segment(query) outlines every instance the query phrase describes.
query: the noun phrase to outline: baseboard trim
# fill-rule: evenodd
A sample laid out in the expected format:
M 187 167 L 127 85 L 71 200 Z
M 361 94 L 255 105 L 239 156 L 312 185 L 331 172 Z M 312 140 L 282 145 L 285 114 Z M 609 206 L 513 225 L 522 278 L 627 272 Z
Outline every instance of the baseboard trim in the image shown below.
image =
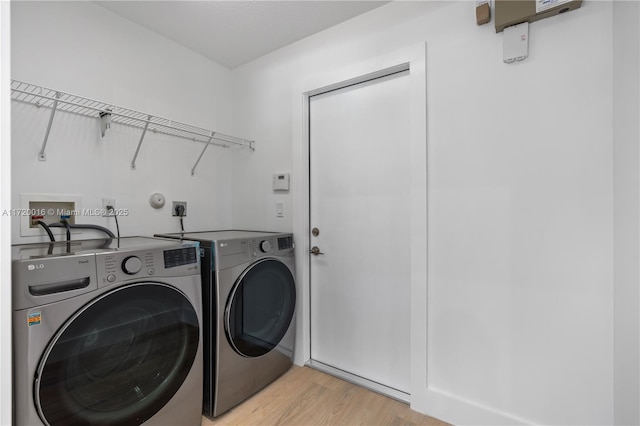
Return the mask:
M 398 390 L 364 378 L 339 369 L 314 360 L 309 360 L 306 365 L 317 370 L 339 378 L 346 381 L 370 390 L 407 404 L 410 404 L 410 394 Z
M 505 413 L 472 401 L 466 400 L 441 390 L 431 388 L 424 391 L 422 400 L 416 400 L 416 398 L 412 401 L 411 408 L 422 413 L 427 415 L 457 426 L 470 425 L 512 426 L 519 425 L 535 425 L 535 422 Z

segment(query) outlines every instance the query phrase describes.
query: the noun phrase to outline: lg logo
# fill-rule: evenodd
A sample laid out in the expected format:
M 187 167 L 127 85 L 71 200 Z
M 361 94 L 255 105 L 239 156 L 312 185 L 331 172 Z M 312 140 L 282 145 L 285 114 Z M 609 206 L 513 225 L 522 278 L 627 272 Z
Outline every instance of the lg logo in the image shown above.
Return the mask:
M 29 271 L 31 271 L 39 269 L 42 269 L 46 266 L 43 264 L 29 264 L 27 267 Z

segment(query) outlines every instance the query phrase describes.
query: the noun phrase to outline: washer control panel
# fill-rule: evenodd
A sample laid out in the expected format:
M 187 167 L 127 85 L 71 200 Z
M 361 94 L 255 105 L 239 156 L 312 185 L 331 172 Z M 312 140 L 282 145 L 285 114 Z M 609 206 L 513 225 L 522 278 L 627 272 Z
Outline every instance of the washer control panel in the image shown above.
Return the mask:
M 199 242 L 188 242 L 173 248 L 153 248 L 137 250 L 129 250 L 100 253 L 96 254 L 97 279 L 99 287 L 122 281 L 145 278 L 158 277 L 173 277 L 200 274 Z
M 198 251 L 196 247 L 191 246 L 189 247 L 184 247 L 176 249 L 166 250 L 163 251 L 164 267 L 167 268 L 172 268 L 185 265 L 194 264 L 198 262 Z
M 143 264 L 139 257 L 135 256 L 126 257 L 122 263 L 122 269 L 126 274 L 133 275 L 139 272 L 142 268 Z

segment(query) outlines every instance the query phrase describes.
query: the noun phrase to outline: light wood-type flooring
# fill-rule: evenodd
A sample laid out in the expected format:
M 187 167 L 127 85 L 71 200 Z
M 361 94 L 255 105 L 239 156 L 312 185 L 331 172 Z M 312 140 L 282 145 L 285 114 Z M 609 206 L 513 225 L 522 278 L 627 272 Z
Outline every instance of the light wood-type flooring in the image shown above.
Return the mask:
M 202 426 L 243 425 L 363 425 L 414 425 L 447 426 L 448 424 L 412 411 L 408 405 L 310 368 L 293 366 L 288 372 L 264 389 L 246 401 L 216 419 L 203 418 Z

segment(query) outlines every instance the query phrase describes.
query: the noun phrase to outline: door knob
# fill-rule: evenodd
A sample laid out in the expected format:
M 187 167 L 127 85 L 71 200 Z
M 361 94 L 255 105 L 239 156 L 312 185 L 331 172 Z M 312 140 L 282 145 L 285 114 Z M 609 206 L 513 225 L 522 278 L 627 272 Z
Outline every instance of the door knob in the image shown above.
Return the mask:
M 317 256 L 318 255 L 322 255 L 325 254 L 321 252 L 319 248 L 320 247 L 314 246 L 310 249 L 310 253 Z

